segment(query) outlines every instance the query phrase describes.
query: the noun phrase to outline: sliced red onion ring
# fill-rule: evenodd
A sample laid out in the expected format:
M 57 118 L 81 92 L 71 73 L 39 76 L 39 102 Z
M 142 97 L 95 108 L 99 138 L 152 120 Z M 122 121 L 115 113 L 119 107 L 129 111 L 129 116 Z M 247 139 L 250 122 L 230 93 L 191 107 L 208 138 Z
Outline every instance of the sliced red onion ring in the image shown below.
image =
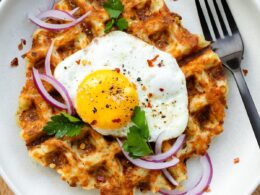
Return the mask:
M 52 78 L 51 63 L 51 57 L 53 50 L 54 46 L 54 42 L 53 40 L 48 50 L 45 60 L 45 71 L 46 75 L 51 76 Z
M 53 77 L 51 77 L 47 75 L 40 75 L 40 77 L 43 81 L 44 80 L 49 83 L 52 84 L 52 85 L 60 94 L 64 100 L 67 106 L 68 113 L 72 115 L 74 114 L 74 109 L 72 101 L 65 87 L 57 80 Z
M 33 79 L 37 89 L 44 99 L 51 105 L 61 109 L 67 109 L 69 114 L 74 114 L 74 110 L 72 101 L 71 100 L 67 91 L 62 84 L 52 77 L 48 76 L 49 75 L 40 74 L 37 69 L 33 68 L 32 71 L 33 75 Z M 66 104 L 64 104 L 58 101 L 51 96 L 50 95 L 46 90 L 41 80 L 43 80 L 47 82 L 53 86 L 60 94 L 63 98 Z
M 168 195 L 199 195 L 203 194 L 204 190 L 209 186 L 212 180 L 213 174 L 213 169 L 211 160 L 208 154 L 205 154 L 204 156 L 200 158 L 200 162 L 202 166 L 203 171 L 202 172 L 202 177 L 201 177 L 199 182 L 191 189 L 185 191 L 169 190 L 165 190 L 161 189 L 160 192 L 161 194 Z
M 75 21 L 76 19 L 69 13 L 64 11 L 58 10 L 49 10 L 44 12 L 43 12 L 38 15 L 37 14 L 37 18 L 38 18 L 42 20 L 48 18 L 63 20 L 71 21 Z
M 37 89 L 38 89 L 39 92 L 46 101 L 50 104 L 58 108 L 63 109 L 67 109 L 67 106 L 64 104 L 58 101 L 51 96 L 50 95 L 46 90 L 44 87 L 43 83 L 42 83 L 40 75 L 37 69 L 33 68 L 32 71 L 33 79 Z
M 181 135 L 176 141 L 172 148 L 173 149 L 175 150 L 172 155 L 175 155 L 181 148 L 184 142 L 186 136 L 185 135 Z M 164 137 L 164 133 L 161 133 L 158 137 L 156 141 L 156 142 L 155 148 L 156 154 L 161 154 L 162 146 Z M 171 184 L 177 186 L 179 185 L 175 179 L 173 178 L 167 169 L 163 169 L 162 171 L 165 176 Z
M 79 7 L 76 8 L 68 12 L 70 15 L 74 15 L 79 9 Z
M 178 183 L 172 176 L 167 169 L 162 169 L 162 171 L 165 176 L 172 185 L 176 186 L 180 185 Z
M 162 132 L 162 134 L 161 132 L 157 138 L 155 145 L 155 152 L 156 154 L 160 154 L 162 150 L 162 146 L 164 139 L 164 132 Z
M 29 14 L 28 18 L 35 24 L 40 27 L 48 30 L 55 30 L 53 31 L 65 30 L 74 26 L 78 24 L 84 20 L 84 19 L 90 15 L 91 11 L 89 11 L 83 15 L 79 18 L 74 21 L 70 22 L 71 23 L 61 24 L 56 24 L 46 23 L 46 22 L 41 20 L 32 14 Z
M 130 157 L 126 151 L 125 152 L 122 146 L 122 142 L 118 139 L 117 140 L 121 148 L 123 153 L 128 160 L 135 165 L 142 168 L 152 170 L 157 170 L 167 168 L 174 166 L 179 163 L 179 159 L 175 158 L 174 158 L 170 161 L 164 162 L 160 162 L 154 163 L 156 162 L 150 162 L 139 159 L 134 159 Z
M 183 144 L 185 139 L 185 134 L 184 136 L 183 134 L 179 136 L 176 141 L 171 148 L 167 151 L 163 153 L 158 153 L 155 155 L 151 155 L 144 158 L 142 159 L 144 160 L 152 162 L 161 162 L 166 160 L 176 154 L 181 148 Z M 161 139 L 157 139 L 155 144 L 160 146 L 157 146 L 157 150 L 161 148 L 163 140 Z M 161 133 L 160 136 L 157 138 L 161 137 Z

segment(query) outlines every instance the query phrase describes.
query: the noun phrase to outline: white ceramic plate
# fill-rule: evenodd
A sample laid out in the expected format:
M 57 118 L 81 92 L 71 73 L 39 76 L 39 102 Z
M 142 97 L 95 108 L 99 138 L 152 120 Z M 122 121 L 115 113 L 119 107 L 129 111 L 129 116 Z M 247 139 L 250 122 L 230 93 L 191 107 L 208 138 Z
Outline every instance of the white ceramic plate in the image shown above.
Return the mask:
M 32 33 L 35 27 L 27 21 L 27 13 L 40 7 L 49 2 L 45 0 L 3 0 L 0 4 L 0 90 L 1 97 L 0 106 L 0 173 L 4 178 L 15 193 L 23 195 L 52 195 L 61 194 L 66 195 L 71 194 L 75 195 L 86 194 L 98 194 L 98 191 L 84 191 L 79 188 L 70 188 L 65 182 L 61 181 L 56 173 L 37 164 L 28 156 L 26 148 L 19 136 L 19 129 L 16 125 L 15 118 L 18 97 L 25 80 L 24 72 L 25 68 L 23 60 L 19 58 L 19 67 L 15 68 L 10 68 L 10 62 L 14 57 L 22 55 L 29 48 Z M 210 195 L 237 195 L 250 194 L 260 182 L 260 152 L 236 86 L 231 75 L 228 75 L 230 90 L 228 102 L 229 107 L 227 111 L 227 116 L 225 122 L 225 130 L 223 134 L 215 139 L 210 148 L 209 152 L 213 162 L 214 172 Z M 242 65 L 250 71 L 246 78 L 254 99 L 259 111 L 260 111 L 260 58 L 259 54 L 260 36 L 260 4 L 259 0 L 229 0 L 230 5 L 236 19 L 245 42 L 245 59 Z M 193 0 L 180 0 L 176 2 L 168 0 L 168 3 L 171 4 L 171 8 L 183 16 L 185 26 L 193 32 L 201 33 L 201 29 Z M 27 45 L 23 52 L 18 51 L 17 46 L 21 38 L 27 39 Z M 233 158 L 240 157 L 240 164 L 233 165 Z

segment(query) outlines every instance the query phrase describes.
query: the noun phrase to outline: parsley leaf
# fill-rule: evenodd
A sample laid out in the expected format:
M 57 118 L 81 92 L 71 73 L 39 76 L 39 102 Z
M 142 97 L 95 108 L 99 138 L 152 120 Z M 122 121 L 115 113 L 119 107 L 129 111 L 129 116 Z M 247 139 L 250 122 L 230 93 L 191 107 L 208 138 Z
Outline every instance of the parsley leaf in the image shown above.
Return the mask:
M 115 20 L 113 19 L 109 21 L 106 25 L 105 29 L 105 33 L 106 33 L 110 32 L 115 22 Z
M 134 116 L 132 117 L 132 121 L 135 125 L 129 128 L 129 131 L 127 135 L 127 140 L 124 142 L 123 147 L 125 151 L 129 152 L 129 155 L 134 158 L 138 158 L 144 156 L 146 156 L 152 153 L 154 153 L 153 152 L 148 142 L 149 138 L 150 138 L 149 131 L 145 115 L 145 112 L 140 109 L 140 107 L 136 107 L 134 111 Z
M 115 26 L 120 30 L 126 30 L 128 27 L 128 21 L 124 18 L 120 18 L 120 16 L 122 13 L 124 9 L 124 5 L 122 4 L 121 0 L 107 0 L 107 1 L 103 6 L 105 10 L 106 10 L 109 15 L 111 19 L 106 25 L 105 29 L 105 33 L 106 33 L 110 32 L 113 27 L 114 26 Z
M 122 4 L 121 0 L 108 0 L 103 6 L 108 13 L 110 17 L 115 19 L 119 17 L 122 12 L 124 8 L 123 4 Z
M 148 140 L 150 138 L 148 125 L 147 122 L 145 115 L 145 113 L 140 107 L 136 107 L 134 111 L 135 114 L 134 115 L 132 118 L 132 121 L 139 129 L 143 130 L 140 132 L 142 136 L 143 137 Z
M 48 135 L 54 135 L 58 138 L 61 138 L 65 136 L 69 136 L 71 137 L 79 135 L 84 124 L 81 120 L 66 113 L 60 113 L 62 114 L 51 117 L 51 121 L 49 121 L 43 129 Z
M 118 29 L 122 31 L 127 29 L 128 27 L 128 21 L 124 18 L 120 18 L 120 19 L 115 22 L 117 23 L 115 23 L 118 28 Z

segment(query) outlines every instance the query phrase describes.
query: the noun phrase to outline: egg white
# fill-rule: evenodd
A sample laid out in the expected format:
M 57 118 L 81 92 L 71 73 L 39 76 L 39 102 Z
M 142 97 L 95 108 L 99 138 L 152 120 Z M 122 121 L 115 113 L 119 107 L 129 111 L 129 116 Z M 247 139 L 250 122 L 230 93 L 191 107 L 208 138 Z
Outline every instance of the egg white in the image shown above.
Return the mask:
M 159 134 L 164 132 L 165 140 L 177 137 L 185 130 L 188 120 L 188 101 L 185 77 L 174 58 L 169 54 L 158 49 L 129 34 L 119 31 L 114 31 L 102 37 L 94 39 L 88 47 L 77 52 L 63 61 L 56 67 L 54 75 L 56 79 L 62 83 L 68 91 L 75 105 L 77 89 L 80 84 L 87 75 L 97 70 L 107 69 L 112 70 L 116 68 L 120 68 L 120 72 L 126 76 L 130 81 L 136 84 L 139 102 L 139 106 L 145 111 L 151 137 L 151 141 L 155 141 Z M 121 129 L 110 131 L 99 129 L 94 129 L 102 134 L 107 135 L 121 136 L 126 136 L 129 128 L 133 125 L 130 121 L 129 124 Z M 151 92 L 153 95 L 150 101 L 152 108 L 147 108 L 147 95 Z M 147 60 L 153 59 L 158 55 L 153 67 L 149 67 Z

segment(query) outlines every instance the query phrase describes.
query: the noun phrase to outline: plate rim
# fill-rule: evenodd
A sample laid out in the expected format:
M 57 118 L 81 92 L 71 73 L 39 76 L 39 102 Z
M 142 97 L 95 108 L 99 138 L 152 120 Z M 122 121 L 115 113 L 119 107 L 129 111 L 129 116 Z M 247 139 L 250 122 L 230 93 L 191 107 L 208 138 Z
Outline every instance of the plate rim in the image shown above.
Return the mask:
M 21 191 L 20 189 L 19 191 L 17 186 L 8 175 L 4 170 L 0 162 L 0 175 L 3 179 L 4 181 L 12 191 L 14 194 L 18 195 L 22 195 Z M 260 184 L 260 175 L 258 179 L 256 178 L 255 184 L 254 182 L 251 186 L 251 187 L 248 188 L 249 193 L 247 194 L 252 194 L 257 188 Z M 0 0 L 0 13 L 2 10 L 7 5 L 8 1 L 9 0 Z M 258 8 L 260 11 L 260 3 L 256 0 L 252 0 L 253 2 Z

